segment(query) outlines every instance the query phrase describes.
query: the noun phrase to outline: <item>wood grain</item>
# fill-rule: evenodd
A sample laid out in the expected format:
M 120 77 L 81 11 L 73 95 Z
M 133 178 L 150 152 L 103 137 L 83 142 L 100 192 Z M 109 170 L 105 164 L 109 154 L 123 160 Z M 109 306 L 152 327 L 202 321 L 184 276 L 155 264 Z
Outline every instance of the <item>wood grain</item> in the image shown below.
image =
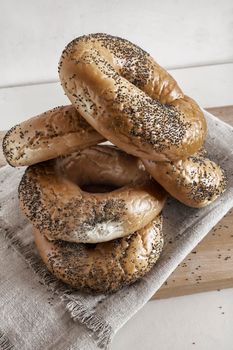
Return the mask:
M 164 298 L 201 292 L 220 289 L 224 288 L 233 287 L 233 232 L 232 228 L 233 220 L 233 210 L 230 210 L 226 216 L 218 223 L 198 245 L 183 261 L 171 275 L 162 287 L 158 291 L 153 298 Z
M 219 289 L 233 287 L 233 216 L 233 210 L 230 210 L 228 213 L 208 234 L 188 256 L 184 260 L 171 275 L 161 288 L 157 292 L 152 299 L 165 298 Z M 225 106 L 223 107 L 208 108 L 207 110 L 224 121 L 232 125 L 233 127 L 233 106 Z M 6 164 L 5 159 L 0 151 L 0 166 Z M 3 137 L 5 132 L 0 132 L 0 141 Z
M 225 288 L 233 287 L 233 210 L 230 210 L 224 217 L 208 234 L 184 260 L 170 276 L 161 288 L 155 294 L 152 299 L 158 299 L 184 295 Z M 233 126 L 233 105 L 224 107 L 209 108 L 206 110 Z

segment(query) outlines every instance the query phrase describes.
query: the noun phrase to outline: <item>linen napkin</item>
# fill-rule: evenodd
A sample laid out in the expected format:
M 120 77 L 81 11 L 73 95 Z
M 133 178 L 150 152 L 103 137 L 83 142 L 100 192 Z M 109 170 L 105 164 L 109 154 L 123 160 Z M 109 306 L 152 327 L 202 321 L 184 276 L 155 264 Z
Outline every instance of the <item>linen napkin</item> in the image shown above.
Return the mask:
M 111 341 L 116 333 L 153 295 L 177 266 L 209 231 L 227 212 L 233 206 L 233 128 L 208 113 L 204 112 L 207 120 L 209 133 L 206 142 L 206 148 L 210 158 L 218 163 L 225 169 L 228 180 L 227 190 L 222 196 L 208 207 L 201 209 L 188 208 L 177 201 L 170 198 L 163 212 L 164 222 L 165 247 L 159 261 L 146 276 L 134 284 L 110 295 L 92 295 L 75 291 L 60 282 L 49 273 L 37 253 L 33 242 L 31 225 L 20 211 L 18 202 L 17 187 L 24 171 L 24 168 L 12 168 L 7 165 L 0 169 L 0 316 L 0 349 L 7 350 L 28 350 L 33 349 L 40 350 L 44 349 L 69 350 L 75 349 L 88 350 L 111 347 Z

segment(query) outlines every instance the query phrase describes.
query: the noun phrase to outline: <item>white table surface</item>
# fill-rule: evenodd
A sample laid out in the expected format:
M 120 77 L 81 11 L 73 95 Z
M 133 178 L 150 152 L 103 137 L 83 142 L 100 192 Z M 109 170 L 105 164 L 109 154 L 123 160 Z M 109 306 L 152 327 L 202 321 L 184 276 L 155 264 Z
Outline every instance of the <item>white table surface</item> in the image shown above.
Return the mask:
M 146 306 L 133 317 L 117 334 L 113 342 L 112 350 L 132 349 L 137 350 L 187 350 L 191 349 L 202 350 L 233 350 L 233 289 L 229 289 L 193 295 L 148 302 Z M 0 109 L 1 113 L 0 124 L 0 129 L 6 129 L 20 121 L 55 106 L 68 103 L 59 83 L 52 83 L 27 86 L 0 89 Z M 170 71 L 180 83 L 186 92 L 199 101 L 202 106 L 213 106 L 228 105 L 233 103 L 232 88 L 233 64 L 226 64 L 194 68 L 189 68 Z
M 55 106 L 68 103 L 57 79 L 57 64 L 61 51 L 66 43 L 81 34 L 93 32 L 104 32 L 125 37 L 140 45 L 151 53 L 163 67 L 172 68 L 170 72 L 177 80 L 185 92 L 198 101 L 201 106 L 208 107 L 233 104 L 232 82 L 233 78 L 233 33 L 232 17 L 233 5 L 232 0 L 175 0 L 126 0 L 122 1 L 118 0 L 55 0 L 0 0 L 0 45 L 1 49 L 0 62 L 0 129 L 7 129 L 21 121 Z M 112 350 L 130 349 L 135 350 L 187 350 L 191 349 L 202 350 L 233 350 L 233 289 L 229 289 L 193 295 L 148 302 L 119 332 L 114 339 Z

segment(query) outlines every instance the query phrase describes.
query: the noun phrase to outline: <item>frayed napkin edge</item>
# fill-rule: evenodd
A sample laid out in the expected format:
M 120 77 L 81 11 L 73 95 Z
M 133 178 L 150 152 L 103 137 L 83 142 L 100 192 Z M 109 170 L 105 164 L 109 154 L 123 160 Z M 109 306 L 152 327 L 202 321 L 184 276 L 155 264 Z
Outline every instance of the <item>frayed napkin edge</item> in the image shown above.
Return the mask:
M 102 349 L 107 349 L 109 344 L 110 344 L 113 333 L 112 327 L 104 320 L 93 311 L 83 305 L 80 301 L 70 294 L 74 291 L 51 274 L 39 256 L 35 255 L 34 250 L 34 243 L 22 243 L 18 238 L 14 236 L 14 232 L 8 228 L 5 227 L 5 223 L 0 220 L 1 230 L 8 245 L 19 254 L 31 269 L 35 275 L 48 289 L 50 291 L 61 299 L 64 304 L 66 309 L 69 313 L 71 318 L 76 322 L 78 321 L 82 324 L 86 326 L 93 340 L 98 347 Z M 0 350 L 13 350 L 14 348 L 6 334 L 0 330 Z

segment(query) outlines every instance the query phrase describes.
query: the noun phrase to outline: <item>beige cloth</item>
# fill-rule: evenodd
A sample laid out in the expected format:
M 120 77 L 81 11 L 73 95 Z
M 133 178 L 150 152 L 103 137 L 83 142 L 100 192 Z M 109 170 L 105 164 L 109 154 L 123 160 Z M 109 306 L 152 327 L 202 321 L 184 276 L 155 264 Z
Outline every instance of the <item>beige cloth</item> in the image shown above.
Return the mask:
M 31 226 L 19 210 L 17 194 L 17 186 L 25 169 L 6 166 L 0 170 L 0 221 L 1 225 L 0 244 L 0 349 L 8 350 L 13 349 L 28 350 L 32 349 L 41 350 L 49 349 L 64 350 L 78 349 L 83 350 L 91 350 L 100 347 L 107 348 L 117 330 L 145 304 L 184 258 L 233 205 L 233 128 L 205 112 L 208 123 L 209 133 L 206 144 L 210 157 L 219 163 L 226 170 L 228 178 L 228 186 L 226 192 L 215 202 L 206 208 L 200 209 L 189 208 L 172 199 L 169 200 L 164 211 L 164 218 L 165 248 L 159 261 L 147 275 L 135 284 L 111 295 L 90 296 L 80 292 L 75 292 L 51 276 L 36 253 L 32 238 Z

